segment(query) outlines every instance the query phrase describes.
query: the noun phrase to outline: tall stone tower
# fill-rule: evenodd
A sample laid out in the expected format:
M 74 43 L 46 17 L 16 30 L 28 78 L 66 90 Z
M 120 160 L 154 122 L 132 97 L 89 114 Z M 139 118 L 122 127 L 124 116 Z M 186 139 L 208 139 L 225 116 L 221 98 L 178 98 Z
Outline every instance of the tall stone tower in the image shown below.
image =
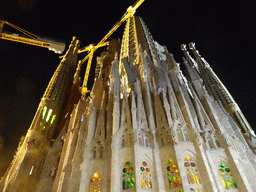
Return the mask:
M 19 147 L 13 162 L 1 181 L 2 191 L 22 191 L 87 192 L 151 192 L 217 192 L 232 191 L 237 192 L 256 191 L 256 170 L 254 133 L 239 109 L 235 112 L 227 107 L 235 103 L 231 96 L 208 64 L 195 49 L 194 43 L 189 45 L 195 54 L 196 61 L 189 55 L 185 45 L 181 46 L 185 54 L 184 63 L 186 70 L 185 76 L 167 48 L 155 42 L 141 17 L 133 16 L 127 20 L 122 41 L 111 40 L 107 51 L 102 53 L 97 59 L 96 73 L 94 84 L 89 96 L 75 99 L 79 92 L 78 79 L 80 67 L 75 71 L 76 56 L 78 45 L 73 40 L 66 56 L 67 62 L 61 63 L 49 85 L 26 137 Z M 65 97 L 67 101 L 54 104 L 55 100 Z M 57 119 L 65 110 L 64 114 L 57 125 Z M 235 114 L 240 114 L 241 118 L 236 119 Z M 63 71 L 58 77 L 57 71 Z M 57 77 L 63 80 L 54 81 Z M 60 95 L 58 90 L 63 90 Z M 68 100 L 66 96 L 71 95 Z M 74 79 L 70 78 L 74 74 Z

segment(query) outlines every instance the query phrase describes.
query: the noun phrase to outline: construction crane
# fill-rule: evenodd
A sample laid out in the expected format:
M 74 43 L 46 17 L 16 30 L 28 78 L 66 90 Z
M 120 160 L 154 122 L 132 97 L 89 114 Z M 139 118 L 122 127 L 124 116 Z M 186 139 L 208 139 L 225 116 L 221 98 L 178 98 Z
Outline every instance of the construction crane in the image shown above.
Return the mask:
M 128 18 L 133 16 L 136 10 L 145 0 L 138 0 L 131 6 L 129 6 L 126 12 L 121 18 L 111 29 L 103 38 L 96 46 L 92 45 L 92 44 L 86 47 L 82 48 L 77 52 L 80 53 L 88 51 L 89 52 L 87 56 L 82 60 L 78 62 L 79 68 L 88 58 L 88 61 L 85 74 L 81 92 L 82 96 L 84 97 L 89 91 L 87 88 L 87 86 L 89 75 L 90 70 L 93 56 L 93 53 L 99 48 L 108 45 L 108 41 L 107 43 L 106 41 L 117 29 L 122 23 L 128 19 Z
M 41 38 L 38 36 L 12 24 L 6 21 L 0 20 L 0 39 L 3 39 L 18 42 L 32 45 L 42 47 L 47 48 L 51 51 L 53 51 L 56 53 L 60 54 L 64 51 L 65 47 L 65 44 L 46 39 Z M 8 32 L 3 32 L 3 28 L 5 24 L 17 30 L 23 34 L 10 33 Z

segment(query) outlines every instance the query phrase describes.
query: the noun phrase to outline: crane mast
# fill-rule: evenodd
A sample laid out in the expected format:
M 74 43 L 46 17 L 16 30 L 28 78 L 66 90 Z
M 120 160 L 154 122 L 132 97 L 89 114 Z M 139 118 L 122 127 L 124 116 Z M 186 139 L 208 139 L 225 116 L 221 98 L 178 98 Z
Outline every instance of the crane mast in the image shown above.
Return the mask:
M 89 53 L 82 61 L 81 59 L 80 65 L 81 65 L 88 59 L 89 59 L 87 65 L 86 72 L 85 74 L 81 92 L 82 96 L 85 96 L 89 91 L 87 88 L 87 86 L 91 65 L 93 54 L 99 47 L 105 46 L 108 44 L 105 44 L 107 39 L 118 29 L 120 25 L 128 19 L 128 18 L 133 16 L 136 11 L 136 9 L 146 0 L 137 0 L 139 1 L 135 2 L 133 6 L 129 6 L 126 12 L 121 18 L 110 30 L 102 39 L 96 46 L 90 45 L 86 47 L 79 50 L 78 53 L 89 51 Z

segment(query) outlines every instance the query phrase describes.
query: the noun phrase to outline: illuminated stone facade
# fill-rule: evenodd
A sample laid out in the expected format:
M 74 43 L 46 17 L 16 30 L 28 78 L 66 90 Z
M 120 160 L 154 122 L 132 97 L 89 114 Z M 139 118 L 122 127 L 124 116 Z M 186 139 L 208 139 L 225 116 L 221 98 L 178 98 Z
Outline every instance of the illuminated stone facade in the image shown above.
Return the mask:
M 51 86 L 55 81 L 51 80 L 26 137 L 19 147 L 13 162 L 1 181 L 2 191 L 19 191 L 94 192 L 142 192 L 146 191 L 165 192 L 222 192 L 226 191 L 243 192 L 247 191 L 252 192 L 256 191 L 256 163 L 254 133 L 245 119 L 234 100 L 208 64 L 199 54 L 192 42 L 189 46 L 195 55 L 195 60 L 190 56 L 185 45 L 181 46 L 185 54 L 184 61 L 186 76 L 181 71 L 179 65 L 165 47 L 158 44 L 153 38 L 141 18 L 137 17 L 132 17 L 127 20 L 122 42 L 111 40 L 107 52 L 102 52 L 101 56 L 97 58 L 96 72 L 94 84 L 89 96 L 76 99 L 79 92 L 78 75 L 80 68 L 72 68 L 75 80 L 61 73 L 52 78 L 57 82 L 62 82 L 67 79 L 74 84 L 59 84 L 52 90 L 52 94 L 46 99 Z M 74 39 L 65 58 L 70 60 L 65 65 L 66 69 L 76 61 L 77 44 Z M 54 103 L 58 96 L 63 99 L 63 103 L 58 105 Z M 54 93 L 58 86 L 62 91 L 65 86 L 66 93 Z M 57 127 L 44 136 L 44 132 L 50 130 L 55 122 Z M 235 117 L 234 113 L 241 114 Z M 63 81 L 57 81 L 61 77 Z

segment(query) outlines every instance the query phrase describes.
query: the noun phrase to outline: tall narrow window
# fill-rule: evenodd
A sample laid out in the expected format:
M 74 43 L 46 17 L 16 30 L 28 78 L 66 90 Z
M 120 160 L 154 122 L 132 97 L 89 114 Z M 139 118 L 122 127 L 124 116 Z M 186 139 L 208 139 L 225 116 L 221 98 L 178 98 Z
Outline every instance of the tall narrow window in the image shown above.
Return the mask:
M 171 188 L 176 189 L 176 191 L 181 192 L 183 192 L 182 186 L 182 182 L 180 176 L 178 166 L 174 161 L 173 159 L 169 159 L 167 162 L 167 166 L 166 171 L 167 169 L 167 176 L 170 189 Z
M 129 133 L 128 142 L 128 146 L 131 146 L 131 133 Z
M 125 147 L 125 141 L 126 140 L 122 139 L 122 147 Z
M 42 118 L 43 120 L 45 116 L 47 111 L 47 107 L 45 105 L 42 112 Z
M 99 173 L 95 172 L 97 173 L 94 173 L 90 180 L 89 188 L 89 192 L 101 192 L 102 181 L 101 180 Z
M 100 158 L 103 158 L 103 147 L 101 147 L 100 154 Z
M 46 117 L 46 122 L 48 122 L 50 118 L 53 111 L 52 109 L 49 109 L 48 113 Z
M 145 143 L 146 147 L 150 146 L 148 144 L 148 139 L 146 134 L 145 137 Z
M 93 158 L 96 158 L 96 148 L 93 153 Z
M 141 137 L 139 137 L 139 145 L 143 145 L 143 143 Z
M 161 145 L 164 146 L 164 140 L 162 136 L 161 137 Z
M 50 126 L 53 124 L 56 118 L 56 115 L 53 115 L 50 122 Z
M 123 167 L 122 174 L 122 189 L 124 190 L 131 189 L 135 188 L 135 182 L 134 173 L 134 169 L 132 165 L 128 160 Z
M 140 168 L 141 174 L 141 187 L 145 189 L 152 189 L 152 183 L 151 172 L 150 167 L 149 167 L 147 162 L 145 161 L 143 161 Z
M 237 185 L 235 181 L 232 177 L 231 171 L 222 161 L 220 164 L 219 162 L 219 167 L 218 171 L 220 175 L 221 181 L 223 185 L 224 188 L 227 189 L 236 189 L 237 187 Z

